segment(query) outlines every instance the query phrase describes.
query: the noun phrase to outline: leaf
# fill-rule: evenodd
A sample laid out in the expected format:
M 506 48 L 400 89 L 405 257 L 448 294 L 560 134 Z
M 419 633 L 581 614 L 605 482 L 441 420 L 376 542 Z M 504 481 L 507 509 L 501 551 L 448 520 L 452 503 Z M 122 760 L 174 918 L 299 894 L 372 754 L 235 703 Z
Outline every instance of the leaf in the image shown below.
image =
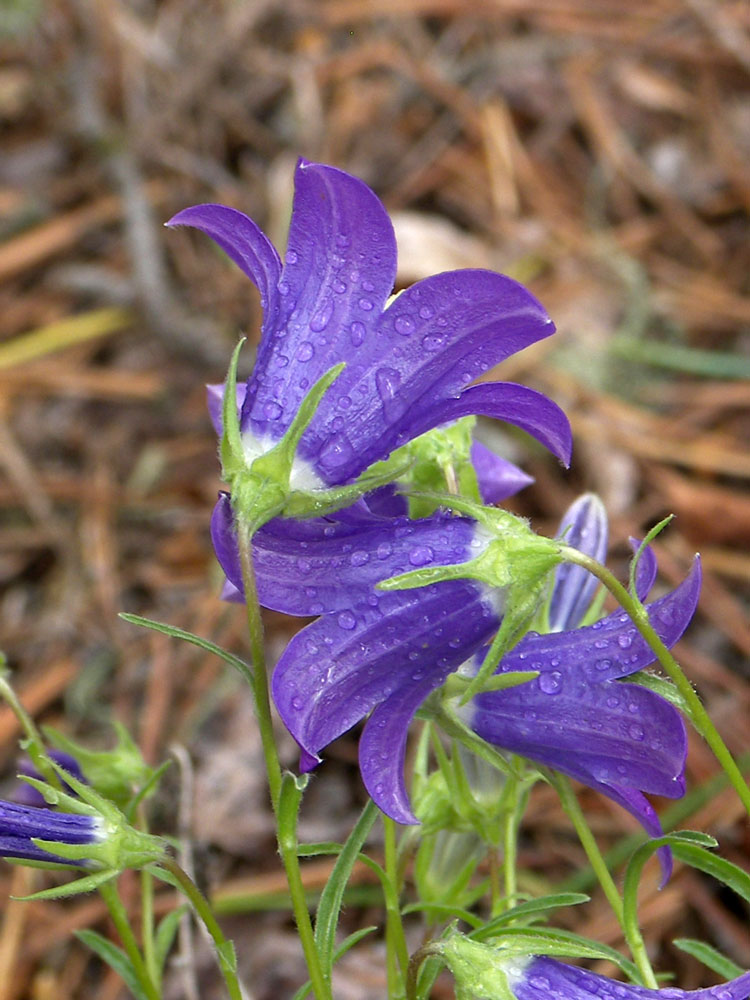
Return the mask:
M 518 904 L 469 935 L 476 940 L 483 940 L 494 935 L 495 930 L 510 922 L 566 906 L 578 905 L 590 901 L 590 896 L 579 893 L 560 893 L 537 898 Z
M 330 975 L 333 963 L 335 935 L 344 892 L 353 867 L 378 814 L 377 808 L 373 802 L 369 801 L 347 840 L 340 854 L 322 893 L 317 910 L 314 936 L 324 975 Z
M 713 854 L 704 848 L 695 844 L 684 843 L 675 845 L 673 849 L 675 856 L 684 863 L 698 869 L 722 882 L 743 898 L 746 902 L 750 903 L 750 875 L 735 864 Z
M 746 971 L 725 956 L 712 946 L 702 941 L 684 938 L 672 941 L 676 947 L 699 960 L 711 970 L 727 981 L 738 977 Z
M 141 984 L 127 955 L 117 946 L 97 932 L 87 929 L 74 931 L 74 936 L 88 947 L 121 977 L 136 1000 L 149 1000 L 148 995 Z
M 155 957 L 158 969 L 163 971 L 168 953 L 172 946 L 181 919 L 188 909 L 187 905 L 180 905 L 166 915 L 159 923 L 155 936 Z
M 503 928 L 498 935 L 494 937 L 494 943 L 502 947 L 506 954 L 535 955 L 547 955 L 563 957 L 596 958 L 608 959 L 617 965 L 631 980 L 638 982 L 639 976 L 636 966 L 611 947 L 562 929 L 540 928 Z
M 458 906 L 440 903 L 423 903 L 422 902 L 409 904 L 400 911 L 404 915 L 415 912 L 429 911 L 431 913 L 449 918 L 462 920 L 476 930 L 480 930 L 484 926 L 484 922 L 474 914 Z
M 116 878 L 119 872 L 110 870 L 104 870 L 60 886 L 53 887 L 25 896 L 10 898 L 26 901 L 55 900 L 69 897 L 91 891 Z
M 217 656 L 238 671 L 245 680 L 254 688 L 254 683 L 250 666 L 243 660 L 210 641 L 178 627 L 156 621 L 140 616 L 123 612 L 117 616 L 132 624 L 153 630 L 171 637 L 183 640 Z
M 362 939 L 377 929 L 377 926 L 373 925 L 358 930 L 347 936 L 341 944 L 336 950 L 333 956 L 333 960 L 334 964 L 347 952 Z M 294 995 L 292 1000 L 303 1000 L 312 989 L 312 983 L 309 979 Z

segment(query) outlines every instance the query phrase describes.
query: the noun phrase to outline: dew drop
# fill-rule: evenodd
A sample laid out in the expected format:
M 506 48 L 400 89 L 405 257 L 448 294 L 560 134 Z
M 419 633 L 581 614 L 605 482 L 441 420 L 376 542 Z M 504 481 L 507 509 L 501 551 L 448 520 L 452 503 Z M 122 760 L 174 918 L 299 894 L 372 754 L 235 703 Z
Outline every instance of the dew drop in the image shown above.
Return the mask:
M 435 334 L 428 334 L 422 339 L 421 344 L 425 351 L 430 352 L 435 352 L 442 349 L 446 341 L 445 335 Z
M 301 558 L 297 562 L 297 567 L 300 573 L 305 574 L 309 573 L 311 571 L 312 567 L 310 560 Z
M 314 353 L 314 346 L 308 341 L 303 341 L 299 346 L 296 353 L 296 359 L 301 362 L 305 362 L 311 359 Z
M 611 696 L 606 699 L 606 703 L 608 707 L 614 709 L 618 707 L 620 703 L 620 698 L 613 696 Z
M 405 315 L 400 315 L 395 320 L 394 325 L 395 331 L 404 336 L 408 336 L 414 331 L 414 324 L 411 318 Z
M 351 397 L 344 395 L 339 398 L 338 402 L 338 406 L 342 409 L 347 410 L 351 407 L 352 403 Z
M 291 704 L 293 709 L 300 711 L 304 706 L 304 701 L 300 696 L 295 696 L 292 700 Z
M 621 649 L 628 649 L 632 645 L 633 639 L 632 633 L 624 633 L 619 635 L 617 640 L 618 644 Z
M 419 658 L 419 653 L 415 651 L 411 651 L 408 655 L 408 659 L 413 662 Z
M 280 295 L 284 296 L 288 295 L 290 288 L 289 281 L 283 280 L 279 282 L 278 288 Z
M 373 307 L 373 302 L 369 299 L 364 297 L 360 298 L 358 303 L 360 308 L 364 311 L 371 311 Z
M 341 466 L 350 460 L 354 453 L 353 447 L 346 434 L 337 434 L 330 438 L 326 443 L 322 449 L 319 456 L 320 461 L 324 466 L 333 467 Z
M 434 557 L 434 553 L 431 547 L 427 545 L 420 545 L 412 549 L 409 554 L 409 561 L 411 565 L 416 567 L 425 565 L 431 562 Z
M 282 413 L 282 408 L 277 402 L 267 402 L 263 408 L 263 412 L 266 418 L 270 420 L 278 419 Z
M 362 283 L 362 287 L 364 291 L 369 292 L 373 292 L 375 287 L 373 283 L 369 280 L 365 279 Z
M 343 611 L 338 615 L 337 620 L 339 627 L 345 630 L 350 631 L 354 629 L 356 625 L 356 619 L 353 613 L 349 611 Z
M 391 555 L 392 551 L 392 546 L 388 542 L 384 542 L 379 544 L 376 551 L 379 559 L 383 560 L 387 558 Z
M 298 255 L 296 251 L 289 249 L 286 255 L 286 263 L 292 265 L 296 264 L 298 260 Z
M 596 661 L 595 664 L 596 669 L 602 671 L 611 669 L 612 665 L 612 660 L 607 658 L 603 658 Z
M 326 328 L 331 318 L 333 311 L 333 303 L 330 299 L 322 303 L 311 319 L 309 325 L 311 330 L 315 332 L 321 332 Z
M 552 695 L 559 693 L 562 688 L 562 675 L 559 671 L 543 672 L 538 679 L 540 688 L 544 693 Z
M 630 736 L 633 740 L 640 741 L 644 740 L 645 734 L 644 729 L 639 725 L 633 724 L 628 727 L 628 732 Z
M 339 279 L 335 279 L 332 283 L 332 286 L 335 293 L 339 294 L 343 294 L 348 289 L 345 283 Z
M 423 305 L 419 310 L 419 315 L 422 319 L 426 320 L 430 319 L 433 315 L 433 310 L 429 306 Z
M 364 341 L 366 330 L 364 324 L 359 321 L 354 321 L 350 327 L 350 336 L 351 342 L 354 347 L 359 347 Z
M 594 643 L 594 647 L 598 649 L 606 649 L 610 642 L 606 639 L 597 639 Z
M 357 567 L 366 564 L 369 560 L 370 556 L 368 552 L 364 550 L 356 550 L 350 557 L 350 561 L 351 565 Z

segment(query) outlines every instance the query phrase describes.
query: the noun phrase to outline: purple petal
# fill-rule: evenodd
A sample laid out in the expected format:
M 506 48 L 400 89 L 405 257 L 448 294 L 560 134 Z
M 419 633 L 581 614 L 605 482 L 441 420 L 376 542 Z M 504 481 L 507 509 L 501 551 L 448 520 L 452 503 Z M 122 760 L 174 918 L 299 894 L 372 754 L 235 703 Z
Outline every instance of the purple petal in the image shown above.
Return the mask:
M 279 285 L 282 307 L 272 348 L 258 360 L 252 382 L 253 388 L 242 415 L 243 428 L 250 426 L 257 436 L 280 437 L 291 421 L 309 387 L 341 360 L 356 367 L 359 354 L 377 352 L 375 325 L 394 284 L 396 272 L 396 248 L 393 227 L 379 199 L 362 181 L 336 168 L 300 160 L 295 176 L 295 192 L 286 260 Z M 338 404 L 338 414 L 348 418 L 341 377 L 329 392 L 320 410 Z
M 359 765 L 364 784 L 376 805 L 387 815 L 400 824 L 413 825 L 420 823 L 412 811 L 404 777 L 404 767 L 409 726 L 416 712 L 430 693 L 443 683 L 454 667 L 448 666 L 442 675 L 432 673 L 425 679 L 413 679 L 409 674 L 398 689 L 375 709 L 365 725 L 359 744 Z
M 587 569 L 567 562 L 556 569 L 549 609 L 549 632 L 558 632 L 574 628 L 580 623 L 590 605 L 599 584 L 597 579 Z M 584 494 L 575 501 L 562 517 L 557 538 L 564 538 L 565 543 L 602 563 L 606 560 L 608 534 L 607 515 L 603 503 L 595 494 Z
M 295 615 L 313 615 L 345 609 L 366 601 L 381 580 L 418 568 L 464 562 L 479 553 L 481 543 L 474 520 L 438 513 L 428 518 L 412 521 L 405 517 L 362 525 L 357 521 L 337 521 L 322 519 L 299 522 L 278 519 L 269 523 L 255 534 L 253 541 L 253 559 L 260 603 L 265 607 Z M 211 519 L 211 534 L 217 557 L 229 581 L 238 592 L 244 592 L 230 497 L 221 493 Z
M 303 749 L 313 756 L 393 694 L 423 680 L 426 692 L 435 688 L 493 634 L 500 622 L 492 594 L 484 587 L 469 581 L 450 581 L 411 591 L 394 592 L 368 598 L 370 603 L 325 616 L 305 628 L 291 640 L 274 671 L 272 685 L 274 700 L 284 723 Z
M 589 1000 L 600 997 L 616 997 L 620 1000 L 746 1000 L 750 992 L 750 971 L 729 982 L 708 988 L 690 991 L 669 987 L 655 990 L 637 985 L 618 982 L 594 972 L 547 957 L 534 957 L 522 968 L 508 972 L 509 985 L 517 1000 Z
M 656 658 L 625 612 L 619 610 L 591 625 L 563 632 L 541 635 L 529 633 L 502 659 L 503 671 L 530 669 L 546 671 L 562 670 L 567 678 L 576 681 L 580 679 L 601 682 L 623 677 L 645 668 Z M 697 606 L 701 582 L 700 563 L 697 556 L 690 572 L 683 582 L 670 593 L 646 606 L 651 623 L 668 649 L 677 642 L 687 627 Z
M 485 505 L 494 505 L 517 493 L 522 489 L 534 482 L 533 478 L 509 461 L 503 458 L 476 440 L 471 446 L 471 460 L 476 472 L 482 501 Z
M 473 414 L 490 417 L 516 425 L 535 438 L 567 467 L 570 461 L 572 446 L 572 435 L 568 419 L 560 408 L 544 395 L 529 388 L 514 383 L 494 382 L 484 382 L 464 390 L 458 397 L 437 401 L 413 420 L 413 435 L 419 434 L 440 423 Z
M 657 560 L 652 548 L 648 545 L 641 555 L 636 568 L 635 583 L 635 589 L 639 600 L 644 601 L 652 588 L 657 574 Z M 635 554 L 641 544 L 639 540 L 632 537 L 628 540 Z
M 470 270 L 439 274 L 416 284 L 399 295 L 379 320 L 375 337 L 355 353 L 349 350 L 348 367 L 333 387 L 301 443 L 301 453 L 315 464 L 328 481 L 345 481 L 411 438 L 453 418 L 485 410 L 475 408 L 468 400 L 486 400 L 483 396 L 471 396 L 453 413 L 459 392 L 474 379 L 515 352 L 552 333 L 555 329 L 542 307 L 521 285 L 501 275 L 486 271 Z M 495 409 L 519 412 L 534 427 L 547 422 L 539 394 L 533 394 L 534 402 L 518 399 L 496 404 Z M 555 423 L 567 423 L 555 407 Z M 501 387 L 504 400 L 509 392 Z M 486 405 L 491 408 L 491 392 Z
M 232 259 L 257 287 L 260 293 L 264 317 L 263 324 L 263 337 L 269 336 L 276 329 L 280 298 L 277 286 L 281 272 L 280 258 L 271 242 L 254 222 L 241 212 L 223 205 L 203 204 L 188 208 L 178 213 L 165 224 L 170 227 L 189 226 L 198 229 L 210 237 Z
M 48 808 L 32 807 L 0 800 L 0 856 L 28 860 L 55 861 L 67 864 L 71 863 L 34 845 L 32 839 L 52 840 L 72 844 L 90 844 L 100 839 L 95 819 L 90 816 L 62 813 Z M 86 862 L 73 862 L 78 865 Z
M 685 726 L 677 710 L 666 701 L 645 688 L 610 681 L 602 684 L 570 679 L 564 672 L 554 671 L 516 688 L 482 694 L 476 697 L 471 727 L 487 742 L 572 775 L 587 784 L 622 786 L 670 797 L 679 797 L 684 791 L 682 780 L 686 751 Z

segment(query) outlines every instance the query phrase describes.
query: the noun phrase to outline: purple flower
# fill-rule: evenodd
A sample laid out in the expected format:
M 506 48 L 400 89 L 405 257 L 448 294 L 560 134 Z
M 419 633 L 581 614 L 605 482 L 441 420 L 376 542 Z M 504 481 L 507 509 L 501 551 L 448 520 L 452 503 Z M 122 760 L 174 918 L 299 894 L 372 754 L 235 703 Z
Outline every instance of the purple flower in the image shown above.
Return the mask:
M 674 798 L 684 794 L 684 770 L 687 746 L 684 722 L 676 709 L 662 698 L 638 684 L 623 684 L 618 681 L 650 665 L 655 657 L 627 615 L 621 609 L 586 627 L 577 627 L 592 598 L 591 576 L 583 570 L 573 573 L 566 564 L 556 569 L 549 618 L 560 631 L 544 634 L 529 633 L 501 662 L 496 673 L 527 669 L 541 672 L 535 680 L 516 688 L 484 693 L 475 697 L 465 718 L 469 726 L 487 742 L 567 774 L 612 799 L 634 815 L 652 837 L 663 833 L 657 816 L 643 792 Z M 668 648 L 677 642 L 692 618 L 700 592 L 700 565 L 697 557 L 689 575 L 673 592 L 647 605 L 650 621 Z M 601 559 L 606 553 L 606 518 L 598 498 L 584 495 L 565 515 L 561 526 L 572 525 L 565 540 Z M 648 548 L 639 562 L 635 588 L 644 601 L 656 577 L 656 560 Z M 660 854 L 665 880 L 670 868 L 670 852 L 662 848 Z
M 25 806 L 44 806 L 45 802 L 43 795 L 34 787 L 22 780 L 13 793 L 14 801 Z M 57 750 L 50 750 L 49 755 L 50 759 L 56 763 L 75 778 L 81 781 L 85 781 L 79 762 L 71 754 Z M 25 758 L 20 762 L 18 770 L 19 776 L 26 776 L 41 779 L 42 777 L 30 759 Z M 63 789 L 68 792 L 73 790 L 62 780 Z
M 750 972 L 745 973 L 732 981 L 708 988 L 691 991 L 668 987 L 655 990 L 641 986 L 617 982 L 596 973 L 546 957 L 535 957 L 514 967 L 506 967 L 507 982 L 517 1000 L 590 1000 L 596 998 L 611 1000 L 746 1000 L 750 995 Z
M 440 274 L 416 283 L 387 304 L 396 276 L 396 249 L 393 229 L 381 202 L 361 180 L 332 167 L 300 160 L 296 170 L 294 202 L 285 264 L 256 224 L 239 211 L 220 205 L 198 205 L 178 213 L 167 225 L 192 225 L 211 237 L 258 287 L 265 315 L 255 368 L 239 401 L 243 448 L 248 464 L 281 440 L 312 385 L 339 362 L 347 363 L 343 372 L 329 388 L 299 444 L 291 479 L 291 487 L 308 491 L 351 482 L 370 465 L 431 428 L 469 414 L 482 414 L 508 421 L 528 431 L 566 464 L 570 454 L 570 428 L 562 411 L 546 397 L 524 386 L 499 382 L 468 385 L 510 355 L 551 334 L 555 328 L 540 304 L 516 281 L 487 270 L 466 270 Z
M 92 815 L 65 813 L 42 807 L 32 807 L 0 800 L 0 857 L 51 863 L 85 865 L 83 860 L 69 861 L 35 845 L 34 840 L 50 841 L 73 845 L 98 845 L 103 839 L 101 820 Z
M 502 591 L 468 579 L 442 582 L 411 591 L 371 592 L 365 601 L 350 600 L 339 612 L 325 615 L 295 635 L 279 661 L 272 679 L 273 696 L 283 720 L 311 762 L 328 743 L 371 713 L 360 740 L 360 768 L 369 793 L 384 812 L 403 823 L 415 823 L 404 784 L 403 767 L 409 723 L 422 702 L 455 671 L 475 672 L 481 659 L 481 650 L 499 627 L 503 613 Z M 496 672 L 539 670 L 540 677 L 521 686 L 478 696 L 467 709 L 467 723 L 488 742 L 569 774 L 614 799 L 635 814 L 650 832 L 660 832 L 657 818 L 642 792 L 676 796 L 682 794 L 686 736 L 680 716 L 667 702 L 641 686 L 619 684 L 618 680 L 648 666 L 654 657 L 626 614 L 619 610 L 592 625 L 576 628 L 569 614 L 565 631 L 545 635 L 527 634 L 501 662 Z M 667 646 L 675 644 L 692 617 L 701 584 L 697 561 L 687 579 L 669 594 L 647 605 L 651 622 Z M 469 560 L 486 541 L 479 526 L 467 518 L 456 518 L 456 535 L 441 548 L 429 546 L 433 565 Z M 407 546 L 382 567 L 392 569 L 418 551 L 417 532 L 441 539 L 440 514 L 412 524 L 414 534 L 406 537 Z M 655 560 L 649 552 L 641 560 L 638 584 L 642 596 L 650 590 L 655 574 Z M 330 563 L 311 564 L 306 583 L 312 588 L 330 586 Z M 589 500 L 590 515 L 598 519 L 601 507 Z M 556 588 L 564 588 L 569 577 L 557 578 Z M 578 601 L 567 597 L 570 608 L 578 608 Z M 578 576 L 579 586 L 588 588 L 588 581 Z M 377 539 L 377 531 L 370 540 L 370 554 Z

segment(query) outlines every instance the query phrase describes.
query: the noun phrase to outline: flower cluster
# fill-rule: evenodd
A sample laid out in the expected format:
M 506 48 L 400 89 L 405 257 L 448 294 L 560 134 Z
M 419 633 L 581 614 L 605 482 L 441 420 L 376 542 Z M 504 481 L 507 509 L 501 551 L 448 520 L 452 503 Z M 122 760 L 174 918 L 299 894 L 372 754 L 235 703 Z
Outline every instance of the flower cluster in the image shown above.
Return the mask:
M 408 517 L 405 500 L 388 486 L 373 492 L 350 493 L 344 509 L 299 521 L 272 515 L 286 511 L 282 501 L 251 538 L 260 603 L 294 615 L 320 615 L 291 641 L 272 675 L 273 698 L 284 722 L 301 747 L 303 770 L 316 765 L 322 748 L 365 717 L 359 764 L 369 793 L 382 810 L 401 823 L 416 823 L 404 784 L 403 767 L 408 726 L 419 706 L 454 673 L 475 675 L 494 635 L 507 633 L 508 642 L 495 674 L 532 672 L 528 683 L 478 694 L 457 712 L 474 732 L 490 744 L 573 776 L 625 806 L 653 834 L 661 829 L 644 793 L 680 796 L 685 753 L 685 730 L 676 709 L 649 690 L 621 680 L 649 665 L 654 656 L 623 610 L 583 625 L 597 583 L 585 570 L 561 564 L 560 547 L 507 520 L 498 526 L 464 508 L 459 516 L 433 505 L 424 516 Z M 288 494 L 320 495 L 349 485 L 396 453 L 412 462 L 422 436 L 466 416 L 483 415 L 508 421 L 532 435 L 564 463 L 570 458 L 570 429 L 564 414 L 548 398 L 520 384 L 475 381 L 507 357 L 554 332 L 552 322 L 528 291 L 507 277 L 484 270 L 453 271 L 421 281 L 392 298 L 396 260 L 393 230 L 383 206 L 361 181 L 332 167 L 299 161 L 286 262 L 252 220 L 225 205 L 200 205 L 177 214 L 169 224 L 194 226 L 210 236 L 259 288 L 265 317 L 255 367 L 246 385 L 223 387 L 209 387 L 209 409 L 222 441 L 222 457 L 231 493 L 221 493 L 211 522 L 212 541 L 227 579 L 225 597 L 244 599 L 237 529 L 244 519 L 244 497 L 270 474 L 269 457 L 291 437 L 295 446 L 278 481 Z M 692 616 L 701 582 L 697 564 L 679 588 L 647 605 L 650 621 L 667 647 L 676 643 Z M 527 482 L 522 472 L 476 444 L 471 450 L 476 500 L 494 504 Z M 606 518 L 598 500 L 585 496 L 563 519 L 564 542 L 600 559 L 606 554 Z M 640 561 L 637 590 L 645 600 L 655 577 L 655 561 L 648 551 Z M 545 632 L 523 634 L 547 592 Z M 318 404 L 300 424 L 298 415 L 316 386 Z M 543 581 L 556 566 L 550 597 Z M 392 581 L 411 572 L 417 582 Z

